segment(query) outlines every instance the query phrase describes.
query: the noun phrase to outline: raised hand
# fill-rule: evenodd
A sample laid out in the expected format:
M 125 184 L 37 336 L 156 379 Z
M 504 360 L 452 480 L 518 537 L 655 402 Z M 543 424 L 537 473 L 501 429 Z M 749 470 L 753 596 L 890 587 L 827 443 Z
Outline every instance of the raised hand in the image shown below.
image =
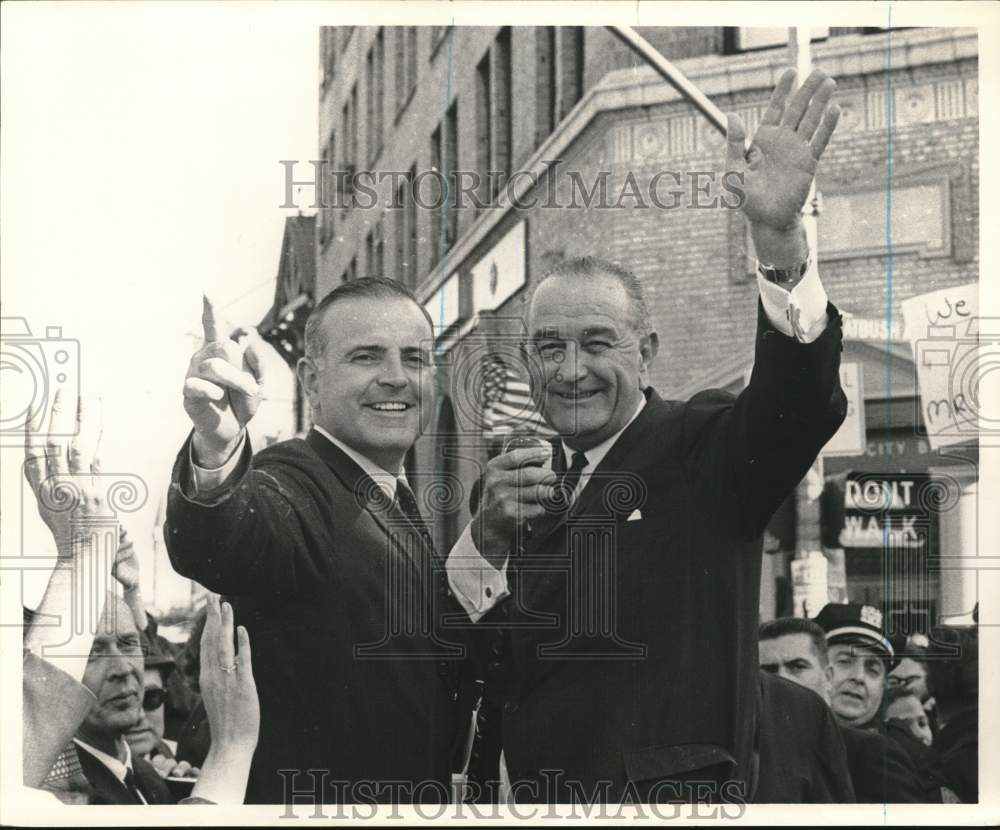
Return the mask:
M 105 502 L 104 488 L 99 485 L 96 475 L 100 470 L 99 449 L 101 434 L 100 400 L 85 398 L 69 399 L 57 389 L 54 400 L 49 435 L 41 434 L 42 412 L 26 425 L 25 457 L 24 472 L 35 498 L 40 516 L 52 533 L 61 557 L 67 557 L 80 550 L 80 545 L 74 545 L 74 522 L 78 531 L 82 530 L 88 518 L 106 517 L 111 514 Z
M 133 591 L 139 589 L 140 579 L 140 566 L 133 542 L 124 528 L 120 528 L 118 548 L 112 570 L 112 574 L 121 585 L 125 591 Z
M 819 70 L 814 70 L 786 104 L 796 78 L 795 70 L 789 68 L 780 78 L 749 149 L 745 149 L 746 128 L 738 116 L 730 114 L 728 118 L 726 170 L 742 172 L 745 200 L 741 209 L 751 224 L 779 231 L 797 224 L 820 158 L 827 145 L 839 119 L 840 108 L 828 102 L 836 87 L 835 81 Z
M 209 598 L 206 622 L 201 641 L 199 684 L 210 728 L 212 750 L 249 749 L 251 754 L 257 743 L 259 727 L 259 703 L 252 669 L 249 639 L 245 628 L 240 626 L 237 631 L 238 649 L 234 648 L 233 611 L 229 603 L 221 603 L 214 595 Z
M 256 412 L 262 396 L 263 362 L 260 358 L 254 330 L 245 348 L 220 333 L 213 305 L 206 296 L 203 300 L 203 317 L 204 343 L 191 359 L 184 385 L 184 407 L 195 428 L 195 450 L 200 460 L 208 466 L 220 466 L 235 448 L 243 429 Z

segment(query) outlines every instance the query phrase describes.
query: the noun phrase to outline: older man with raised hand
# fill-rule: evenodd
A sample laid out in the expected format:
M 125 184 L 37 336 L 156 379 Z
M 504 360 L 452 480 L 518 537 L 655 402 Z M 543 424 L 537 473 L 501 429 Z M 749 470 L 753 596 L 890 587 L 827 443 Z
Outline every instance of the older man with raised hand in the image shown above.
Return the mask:
M 126 804 L 163 804 L 175 800 L 152 766 L 133 756 L 124 736 L 141 718 L 143 655 L 132 607 L 108 588 L 127 584 L 120 574 L 119 559 L 100 549 L 99 538 L 117 538 L 117 524 L 106 500 L 99 460 L 100 419 L 93 403 L 83 399 L 70 403 L 57 393 L 49 436 L 40 435 L 38 421 L 28 426 L 24 469 L 41 517 L 53 534 L 59 555 L 38 609 L 26 613 L 23 688 L 24 733 L 23 782 L 29 788 L 43 787 L 69 803 Z M 203 779 L 187 801 L 241 804 L 257 736 L 257 698 L 250 666 L 249 644 L 244 629 L 239 634 L 241 657 L 233 659 L 231 612 L 224 610 L 221 623 L 217 607 L 208 644 L 218 663 L 203 668 L 203 682 L 211 690 L 206 704 L 213 727 L 213 743 Z M 228 636 L 228 648 L 217 645 Z M 107 562 L 97 561 L 104 552 Z
M 364 278 L 343 284 L 319 302 L 306 324 L 306 353 L 297 366 L 299 379 L 311 406 L 314 426 L 306 438 L 280 442 L 253 455 L 245 427 L 256 410 L 262 380 L 252 341 L 244 354 L 219 331 L 211 305 L 205 301 L 205 345 L 193 356 L 184 389 L 184 405 L 194 427 L 174 466 L 164 535 L 175 569 L 232 599 L 237 618 L 251 630 L 261 699 L 261 736 L 247 799 L 259 803 L 315 801 L 443 801 L 449 798 L 452 746 L 456 739 L 457 663 L 464 649 L 444 640 L 438 620 L 445 610 L 460 613 L 434 568 L 435 552 L 402 463 L 433 412 L 433 322 L 408 289 L 388 279 Z
M 688 401 L 663 401 L 649 385 L 649 371 L 659 349 L 638 279 L 617 265 L 591 258 L 562 263 L 536 285 L 528 310 L 529 358 L 535 362 L 533 395 L 560 439 L 555 448 L 513 450 L 488 462 L 477 514 L 448 559 L 449 579 L 472 620 L 496 627 L 486 687 L 501 737 L 503 761 L 514 799 L 528 801 L 637 798 L 746 801 L 754 796 L 758 609 L 762 533 L 774 510 L 794 488 L 845 416 L 846 400 L 839 386 L 840 315 L 826 300 L 800 216 L 819 160 L 837 123 L 838 109 L 828 103 L 836 83 L 818 70 L 793 94 L 794 71 L 782 75 L 749 150 L 740 118 L 729 116 L 727 168 L 743 175 L 743 206 L 760 264 L 756 360 L 748 388 L 736 398 L 718 390 L 701 393 Z

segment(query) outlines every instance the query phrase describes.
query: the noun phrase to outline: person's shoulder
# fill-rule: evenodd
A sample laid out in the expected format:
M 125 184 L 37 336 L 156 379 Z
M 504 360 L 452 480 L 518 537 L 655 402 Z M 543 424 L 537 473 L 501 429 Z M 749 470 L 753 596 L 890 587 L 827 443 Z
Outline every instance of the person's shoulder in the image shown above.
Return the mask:
M 799 730 L 809 726 L 819 728 L 824 724 L 828 709 L 827 704 L 817 693 L 810 689 L 766 671 L 760 671 L 760 678 L 764 720 L 779 720 Z
M 906 752 L 892 739 L 876 731 L 861 729 L 841 724 L 841 734 L 849 751 L 856 756 L 864 759 L 872 764 L 883 763 L 888 760 L 892 761 L 913 769 L 913 764 Z

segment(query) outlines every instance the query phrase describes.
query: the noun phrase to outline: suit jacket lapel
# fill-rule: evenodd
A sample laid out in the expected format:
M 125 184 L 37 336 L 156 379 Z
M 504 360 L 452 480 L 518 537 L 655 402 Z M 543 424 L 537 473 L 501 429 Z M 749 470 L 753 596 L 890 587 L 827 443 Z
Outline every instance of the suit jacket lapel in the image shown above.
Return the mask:
M 433 556 L 435 551 L 424 541 L 420 532 L 395 504 L 390 504 L 386 493 L 357 464 L 330 441 L 314 430 L 310 430 L 305 440 L 327 465 L 356 502 L 364 507 L 365 511 L 392 542 L 419 571 L 422 564 L 414 559 L 412 547 L 401 542 L 398 530 L 394 531 L 390 524 L 398 528 L 401 523 L 413 530 L 412 535 L 419 540 L 424 555 Z
M 90 753 L 77 746 L 76 750 L 80 765 L 87 780 L 94 789 L 96 795 L 103 803 L 112 804 L 133 805 L 139 803 L 121 781 L 102 763 Z

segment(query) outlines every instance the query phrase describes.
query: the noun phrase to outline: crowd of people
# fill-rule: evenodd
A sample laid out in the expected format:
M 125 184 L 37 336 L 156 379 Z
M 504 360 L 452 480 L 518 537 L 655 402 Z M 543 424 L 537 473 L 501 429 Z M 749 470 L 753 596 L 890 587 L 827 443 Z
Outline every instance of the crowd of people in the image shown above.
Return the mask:
M 435 386 L 432 319 L 406 286 L 377 276 L 348 281 L 320 300 L 308 320 L 298 378 L 313 414 L 309 434 L 254 452 L 246 427 L 260 403 L 264 368 L 254 335 L 238 345 L 219 329 L 211 302 L 204 303 L 204 344 L 192 357 L 182 393 L 192 429 L 173 466 L 164 536 L 174 568 L 212 591 L 197 634 L 180 650 L 163 640 L 141 600 L 136 546 L 124 532 L 105 568 L 97 528 L 109 512 L 102 498 L 92 410 L 83 402 L 56 401 L 56 423 L 73 415 L 78 423 L 45 436 L 29 429 L 25 470 L 60 554 L 41 605 L 26 617 L 24 641 L 24 785 L 73 803 L 447 802 L 455 775 L 465 780 L 462 800 L 534 802 L 936 802 L 976 800 L 975 635 L 944 629 L 924 644 L 894 644 L 871 606 L 829 605 L 813 620 L 781 619 L 758 628 L 762 535 L 767 523 L 844 419 L 847 402 L 839 383 L 842 319 L 824 291 L 799 213 L 838 118 L 833 81 L 817 70 L 796 90 L 791 70 L 781 77 L 749 149 L 741 120 L 730 115 L 725 166 L 743 181 L 743 210 L 759 260 L 756 359 L 747 389 L 737 397 L 711 390 L 684 402 L 662 400 L 647 380 L 659 346 L 638 278 L 616 264 L 595 258 L 565 261 L 537 282 L 526 308 L 525 359 L 533 363 L 533 396 L 558 441 L 524 444 L 489 459 L 475 485 L 471 521 L 450 551 L 438 551 L 416 495 L 417 473 L 403 463 L 432 414 Z M 93 627 L 73 625 L 79 596 L 105 597 Z M 934 659 L 944 643 L 953 659 Z

